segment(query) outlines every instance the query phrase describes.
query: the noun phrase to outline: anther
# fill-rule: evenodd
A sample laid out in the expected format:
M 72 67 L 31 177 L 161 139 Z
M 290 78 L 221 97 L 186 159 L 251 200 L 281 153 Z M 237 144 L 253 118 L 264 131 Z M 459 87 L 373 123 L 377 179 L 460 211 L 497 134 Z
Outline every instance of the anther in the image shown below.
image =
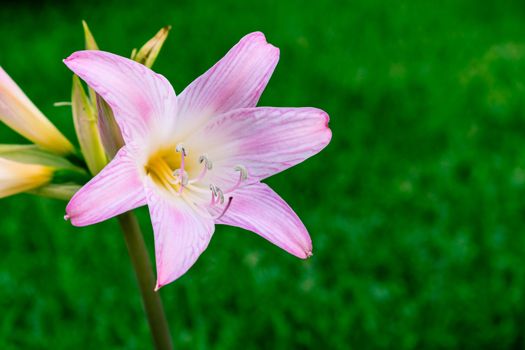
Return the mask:
M 70 219 L 70 216 L 67 214 L 64 215 L 64 220 L 66 221 Z
M 238 165 L 233 169 L 240 172 L 240 180 L 246 180 L 248 177 L 248 172 L 246 168 L 242 165 Z
M 176 147 L 176 152 L 182 153 L 184 157 L 187 156 L 187 153 L 185 148 L 183 144 L 181 143 L 179 143 Z
M 209 186 L 213 196 L 217 196 L 217 193 L 216 186 L 212 184 L 209 185 L 211 186 Z
M 213 166 L 213 164 L 209 159 L 207 155 L 208 154 L 204 154 L 199 157 L 199 163 L 201 163 L 201 165 L 204 161 L 205 165 L 205 169 L 206 168 L 209 170 L 211 170 Z
M 211 184 L 209 185 L 211 186 L 209 186 L 212 193 L 212 196 L 210 205 L 214 205 L 215 204 L 215 200 L 217 196 L 217 190 L 215 185 Z
M 179 183 L 183 186 L 185 186 L 188 184 L 189 180 L 187 172 L 180 169 L 176 169 L 173 173 L 174 179 L 169 182 L 174 183 Z
M 224 194 L 222 190 L 219 187 L 212 184 L 210 184 L 210 189 L 212 192 L 212 194 L 211 205 L 215 205 L 217 203 L 223 204 L 224 202 Z
M 208 158 L 206 154 L 204 154 L 199 157 L 199 163 L 204 163 L 204 166 L 199 175 L 195 178 L 189 181 L 190 185 L 191 184 L 198 182 L 203 179 L 207 172 L 207 171 L 212 169 L 213 163 Z
M 238 165 L 233 168 L 237 171 L 239 171 L 239 178 L 236 184 L 225 192 L 228 193 L 229 193 L 235 190 L 240 186 L 241 182 L 247 179 L 248 177 L 248 172 L 246 168 L 242 165 Z
M 224 202 L 224 194 L 222 190 L 218 187 L 216 187 L 216 189 L 218 196 L 220 204 L 223 204 Z

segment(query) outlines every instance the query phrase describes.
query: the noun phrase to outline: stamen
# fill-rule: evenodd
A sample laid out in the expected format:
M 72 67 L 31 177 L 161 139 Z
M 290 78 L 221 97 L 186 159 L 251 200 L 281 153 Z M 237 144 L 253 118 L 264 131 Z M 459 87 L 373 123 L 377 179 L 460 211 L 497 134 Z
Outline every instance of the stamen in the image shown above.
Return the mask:
M 238 165 L 233 169 L 240 172 L 240 180 L 246 180 L 248 177 L 248 173 L 246 167 L 245 167 L 242 165 Z
M 181 153 L 182 151 L 183 156 L 187 156 L 187 153 L 185 148 L 183 144 L 181 143 L 179 143 L 176 147 L 176 152 L 177 152 Z
M 210 186 L 210 190 L 212 191 L 212 195 L 211 204 L 212 206 L 218 203 L 223 204 L 224 202 L 224 194 L 222 190 L 219 187 L 212 184 Z
M 67 214 L 64 215 L 64 220 L 66 221 L 70 219 L 70 216 Z
M 242 165 L 236 165 L 234 169 L 240 173 L 239 176 L 239 178 L 236 184 L 225 192 L 228 193 L 229 193 L 235 190 L 240 186 L 241 182 L 247 179 L 248 177 L 248 172 L 246 168 Z
M 199 163 L 203 163 L 204 161 L 204 166 L 202 170 L 198 176 L 194 179 L 193 179 L 188 182 L 191 184 L 198 182 L 203 179 L 207 172 L 207 170 L 211 170 L 213 166 L 213 164 L 208 158 L 206 154 L 204 154 L 199 157 Z
M 218 220 L 223 217 L 230 207 L 233 199 L 233 197 L 229 197 L 227 203 L 219 215 L 215 217 L 210 214 L 206 209 L 196 203 L 189 200 L 188 198 L 182 197 L 185 202 L 197 212 L 197 214 L 198 214 L 207 219 Z
M 173 176 L 176 178 L 169 181 L 175 184 L 179 183 L 183 186 L 186 186 L 189 182 L 189 177 L 186 171 L 181 171 L 181 169 L 175 169 L 177 170 L 173 171 Z
M 208 154 L 204 154 L 199 157 L 199 163 L 205 163 L 205 167 L 209 170 L 211 170 L 213 166 L 213 164 L 209 159 L 207 155 Z
M 214 218 L 214 220 L 220 220 L 218 219 L 222 218 L 229 208 L 231 204 L 233 197 L 229 197 L 226 205 L 220 215 Z
M 218 187 L 216 187 L 217 192 L 219 196 L 220 204 L 223 204 L 224 202 L 224 194 L 222 190 Z
M 212 192 L 212 196 L 210 205 L 212 206 L 215 205 L 215 199 L 217 195 L 217 191 L 215 185 L 211 184 L 210 185 L 210 189 Z

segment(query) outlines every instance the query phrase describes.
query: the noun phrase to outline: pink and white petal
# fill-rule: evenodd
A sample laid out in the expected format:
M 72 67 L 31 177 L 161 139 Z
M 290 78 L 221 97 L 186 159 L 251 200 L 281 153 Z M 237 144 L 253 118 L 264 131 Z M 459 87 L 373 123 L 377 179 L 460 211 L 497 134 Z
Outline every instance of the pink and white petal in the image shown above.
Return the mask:
M 248 182 L 256 182 L 282 171 L 299 163 L 322 150 L 329 142 L 331 138 L 331 131 L 328 126 L 329 117 L 324 111 L 314 108 L 283 108 L 259 107 L 232 111 L 214 119 L 187 141 L 188 148 L 197 150 L 198 154 L 206 153 L 213 164 L 213 168 L 206 180 L 219 186 L 224 190 L 237 181 L 239 175 L 234 168 L 238 165 L 243 165 L 248 170 Z
M 267 43 L 264 33 L 256 32 L 245 36 L 217 63 L 205 73 L 190 84 L 179 96 L 179 116 L 189 122 L 185 129 L 191 130 L 196 126 L 200 125 L 212 116 L 235 109 L 256 106 L 259 99 L 271 76 L 279 59 L 279 49 Z
M 176 113 L 177 104 L 175 92 L 167 79 L 141 64 L 120 56 L 104 51 L 76 51 L 63 62 L 99 94 L 111 107 L 126 143 L 135 139 L 142 140 L 151 132 L 165 130 L 173 130 L 176 122 Z
M 287 252 L 300 258 L 305 259 L 312 255 L 312 243 L 309 235 L 305 227 L 299 218 L 286 202 L 266 184 L 260 183 L 256 183 L 240 188 L 233 193 L 233 198 L 230 207 L 222 218 L 218 219 L 218 223 L 242 228 L 256 233 Z
M 156 290 L 180 277 L 193 265 L 201 254 L 207 247 L 213 234 L 215 226 L 212 217 L 207 218 L 200 215 L 180 197 L 169 197 L 161 193 L 152 186 L 156 186 L 150 182 L 146 187 L 147 199 L 154 232 L 156 262 L 157 270 L 157 281 Z
M 127 147 L 123 147 L 116 155 L 114 159 L 98 174 L 79 190 L 71 199 L 66 208 L 66 218 L 70 219 L 73 225 L 78 226 L 84 226 L 97 223 L 113 217 L 146 204 L 146 198 L 143 184 L 140 178 L 137 166 L 133 158 L 133 155 Z

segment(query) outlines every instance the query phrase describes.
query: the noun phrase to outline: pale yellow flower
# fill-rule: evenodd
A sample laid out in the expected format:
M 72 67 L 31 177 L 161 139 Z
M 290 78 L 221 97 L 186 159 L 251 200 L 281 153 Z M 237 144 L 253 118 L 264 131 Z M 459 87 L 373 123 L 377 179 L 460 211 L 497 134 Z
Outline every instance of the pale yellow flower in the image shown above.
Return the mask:
M 50 182 L 53 176 L 54 168 L 46 165 L 30 164 L 9 160 L 4 158 L 0 158 L 0 198 L 6 197 L 15 194 L 35 189 L 44 185 Z
M 73 150 L 73 146 L 28 98 L 20 88 L 0 66 L 0 120 L 29 140 L 43 148 L 58 154 L 63 155 L 70 154 Z
M 0 198 L 16 194 L 22 192 L 29 192 L 37 195 L 67 200 L 80 188 L 76 181 L 88 175 L 84 170 L 76 166 L 61 156 L 54 154 L 42 149 L 35 145 L 24 145 L 0 144 Z

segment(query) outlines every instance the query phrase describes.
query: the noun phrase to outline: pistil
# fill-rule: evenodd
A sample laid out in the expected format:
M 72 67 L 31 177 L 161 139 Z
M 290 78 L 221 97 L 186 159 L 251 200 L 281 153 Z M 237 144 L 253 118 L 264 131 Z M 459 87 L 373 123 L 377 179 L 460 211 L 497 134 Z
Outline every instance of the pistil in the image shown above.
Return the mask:
M 214 220 L 218 220 L 218 219 L 222 218 L 227 211 L 229 209 L 233 199 L 233 197 L 229 197 L 228 200 L 228 201 L 222 212 L 216 217 L 214 217 Z

